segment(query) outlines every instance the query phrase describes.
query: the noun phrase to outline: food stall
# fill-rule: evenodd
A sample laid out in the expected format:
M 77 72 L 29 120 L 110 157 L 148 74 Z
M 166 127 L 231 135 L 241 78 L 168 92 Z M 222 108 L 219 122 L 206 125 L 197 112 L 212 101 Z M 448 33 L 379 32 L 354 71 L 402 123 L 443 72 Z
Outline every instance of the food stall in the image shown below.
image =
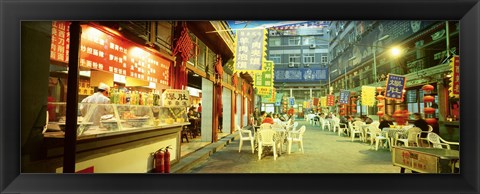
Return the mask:
M 77 115 L 68 114 L 69 117 L 77 116 L 75 155 L 75 172 L 111 173 L 138 173 L 151 172 L 153 168 L 153 153 L 162 148 L 169 147 L 171 164 L 180 160 L 180 137 L 183 126 L 190 124 L 187 119 L 186 108 L 190 105 L 188 91 L 184 90 L 169 90 L 169 71 L 173 61 L 172 57 L 166 56 L 151 48 L 132 41 L 115 30 L 90 22 L 81 25 L 82 30 L 79 48 L 79 66 L 80 74 L 78 95 L 79 101 L 95 92 L 94 88 L 102 82 L 110 87 L 109 96 L 111 104 L 95 104 L 79 103 Z M 48 102 L 47 123 L 43 131 L 43 159 L 38 168 L 42 172 L 55 172 L 59 173 L 63 171 L 64 150 L 67 144 L 65 134 L 65 128 L 67 113 L 66 87 L 71 86 L 66 79 L 66 71 L 61 70 L 68 66 L 68 53 L 70 47 L 69 38 L 69 22 L 54 22 L 52 24 L 52 35 L 50 55 L 51 64 L 56 67 L 51 69 L 51 80 L 58 80 L 62 81 L 61 90 L 54 90 L 58 101 L 52 100 Z

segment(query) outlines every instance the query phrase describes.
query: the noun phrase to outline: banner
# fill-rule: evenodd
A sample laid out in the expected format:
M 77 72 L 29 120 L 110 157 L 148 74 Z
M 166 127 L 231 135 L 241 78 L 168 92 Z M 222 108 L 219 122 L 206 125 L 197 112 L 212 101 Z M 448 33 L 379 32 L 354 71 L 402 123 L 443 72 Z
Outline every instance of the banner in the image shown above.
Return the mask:
M 388 74 L 386 82 L 386 87 L 385 98 L 399 100 L 403 101 L 403 97 L 404 97 L 403 93 L 405 93 L 403 91 L 405 87 L 406 79 L 404 76 L 396 75 L 392 74 Z
M 313 98 L 313 106 L 319 106 L 319 98 Z
M 254 81 L 254 87 L 273 87 L 274 85 L 273 81 L 274 73 L 274 65 L 273 61 L 265 61 L 264 66 L 264 71 L 263 71 L 259 73 L 254 73 L 254 77 L 253 75 Z
M 323 96 L 325 97 L 321 97 L 320 99 L 320 103 L 321 105 L 319 106 L 323 107 L 327 107 L 327 97 Z
M 263 70 L 266 54 L 267 37 L 266 35 L 267 31 L 263 29 L 252 29 L 248 30 L 238 30 L 235 43 L 234 62 L 234 72 L 260 72 Z
M 450 97 L 454 97 L 458 98 L 460 93 L 460 70 L 460 65 L 459 56 L 457 55 L 456 54 L 450 64 L 451 68 L 452 75 L 450 79 L 450 90 L 449 88 Z
M 349 101 L 350 91 L 346 90 L 341 90 L 340 94 L 340 98 L 339 100 L 340 104 L 348 104 Z
M 334 95 L 327 95 L 327 106 L 334 106 L 335 104 L 335 100 Z
M 368 86 L 362 86 L 361 98 L 361 102 L 363 106 L 374 106 L 375 100 L 376 87 Z
M 255 88 L 257 89 L 257 95 L 263 96 L 270 95 L 272 93 L 273 89 L 272 87 L 259 87 Z
M 294 69 L 280 69 L 274 72 L 275 74 L 274 78 L 275 82 L 312 82 L 323 81 L 328 80 L 328 69 L 326 68 L 296 68 Z

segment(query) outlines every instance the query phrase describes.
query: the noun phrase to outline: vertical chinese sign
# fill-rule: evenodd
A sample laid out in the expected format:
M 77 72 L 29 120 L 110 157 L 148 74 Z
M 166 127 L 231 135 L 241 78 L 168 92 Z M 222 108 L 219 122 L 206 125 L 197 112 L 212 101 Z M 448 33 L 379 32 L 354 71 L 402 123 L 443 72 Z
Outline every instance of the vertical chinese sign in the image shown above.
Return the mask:
M 328 102 L 327 97 L 324 96 L 320 98 L 320 101 L 321 107 L 327 107 L 327 100 Z
M 340 92 L 340 96 L 339 103 L 342 104 L 348 104 L 350 95 L 350 91 L 348 90 L 343 90 Z
M 450 90 L 450 96 L 453 97 L 458 98 L 460 93 L 460 62 L 459 57 L 457 54 L 455 57 L 454 55 L 453 61 L 450 63 L 452 75 L 450 79 L 451 83 L 450 82 L 450 87 L 449 92 Z
M 404 76 L 395 75 L 393 74 L 389 74 L 387 77 L 386 83 L 386 87 L 385 98 L 390 99 L 399 100 L 403 101 L 403 97 L 404 97 L 403 93 L 405 93 L 403 91 L 405 87 L 406 79 Z
M 254 87 L 257 88 L 258 93 L 256 94 L 263 95 L 267 95 L 272 93 L 273 83 L 273 79 L 274 71 L 273 69 L 274 65 L 273 61 L 266 61 L 265 64 L 264 71 L 258 73 L 254 73 Z
M 248 30 L 238 30 L 235 43 L 234 72 L 253 72 L 251 73 L 260 72 L 263 70 L 266 54 L 267 37 L 265 29 L 250 29 Z
M 53 21 L 52 24 L 51 48 L 50 55 L 50 59 L 56 61 L 62 62 L 64 63 L 68 63 L 68 56 L 70 36 L 69 29 L 70 22 L 62 21 Z
M 327 106 L 334 106 L 335 104 L 335 100 L 334 95 L 327 95 Z

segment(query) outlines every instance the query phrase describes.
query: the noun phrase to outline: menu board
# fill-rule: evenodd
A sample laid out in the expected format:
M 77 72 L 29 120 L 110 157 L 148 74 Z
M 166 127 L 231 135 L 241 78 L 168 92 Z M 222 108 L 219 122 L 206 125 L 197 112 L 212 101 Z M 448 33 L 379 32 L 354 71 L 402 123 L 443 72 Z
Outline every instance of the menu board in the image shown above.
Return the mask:
M 98 29 L 88 25 L 82 25 L 82 30 L 80 50 L 80 66 L 83 67 L 104 71 L 135 78 L 150 82 L 159 83 L 165 85 L 169 85 L 169 69 L 171 65 L 171 61 L 167 60 L 140 46 L 122 37 L 106 33 Z M 63 62 L 68 63 L 69 39 L 68 22 L 52 22 L 52 36 L 51 59 Z M 54 38 L 54 31 L 56 34 Z
M 69 44 L 70 38 L 69 28 L 70 22 L 62 21 L 53 21 L 52 24 L 52 29 L 50 57 L 51 60 L 59 61 L 61 62 L 68 63 Z

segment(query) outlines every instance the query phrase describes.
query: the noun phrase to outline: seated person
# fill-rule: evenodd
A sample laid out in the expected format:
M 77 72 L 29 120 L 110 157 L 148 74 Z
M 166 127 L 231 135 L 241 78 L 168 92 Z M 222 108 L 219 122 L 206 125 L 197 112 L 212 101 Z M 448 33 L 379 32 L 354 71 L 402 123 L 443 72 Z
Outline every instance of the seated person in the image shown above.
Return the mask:
M 196 119 L 196 117 L 197 119 L 196 114 L 193 109 L 189 109 L 189 112 L 187 114 L 188 118 L 191 119 Z
M 279 118 L 279 114 L 274 114 L 274 118 L 273 119 L 275 123 L 280 123 L 283 121 Z
M 389 125 L 393 125 L 393 121 L 391 119 L 389 115 L 385 114 L 382 118 L 379 125 L 379 129 L 388 128 L 391 126 Z
M 275 124 L 274 123 L 273 117 L 272 119 L 270 114 L 268 114 L 268 116 L 267 114 L 265 118 L 262 122 L 262 124 L 265 123 Z

